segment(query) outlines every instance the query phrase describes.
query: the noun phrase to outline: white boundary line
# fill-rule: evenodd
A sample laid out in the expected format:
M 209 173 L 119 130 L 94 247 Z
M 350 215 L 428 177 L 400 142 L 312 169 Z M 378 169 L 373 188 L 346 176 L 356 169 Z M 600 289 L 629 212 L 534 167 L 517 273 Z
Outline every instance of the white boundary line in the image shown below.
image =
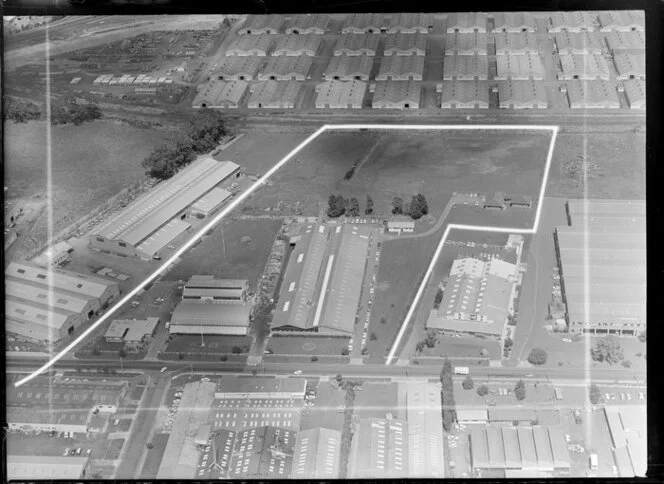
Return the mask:
M 448 226 L 422 282 L 386 362 L 389 365 L 403 336 L 428 279 L 439 256 L 448 233 L 451 228 L 465 228 L 471 230 L 480 230 L 506 232 L 533 233 L 537 228 L 545 186 L 548 175 L 555 140 L 558 130 L 558 126 L 528 125 L 410 125 L 388 124 L 341 124 L 339 125 L 324 125 L 308 137 L 278 162 L 249 188 L 199 230 L 196 234 L 150 275 L 111 307 L 105 314 L 66 347 L 53 357 L 45 364 L 31 374 L 15 383 L 15 387 L 19 387 L 50 368 L 65 355 L 73 349 L 121 307 L 136 295 L 147 285 L 154 280 L 209 231 L 259 187 L 263 184 L 278 170 L 307 145 L 324 132 L 328 130 L 346 130 L 369 129 L 394 130 L 526 130 L 552 131 L 553 135 L 549 150 L 543 183 L 540 194 L 535 222 L 533 229 L 517 229 L 469 226 Z

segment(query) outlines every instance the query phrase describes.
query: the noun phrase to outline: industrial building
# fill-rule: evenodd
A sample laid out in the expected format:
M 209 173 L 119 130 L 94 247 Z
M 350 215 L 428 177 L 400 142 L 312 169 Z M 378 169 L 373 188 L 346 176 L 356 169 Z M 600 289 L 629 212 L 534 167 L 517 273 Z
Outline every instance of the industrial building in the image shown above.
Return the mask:
M 497 64 L 497 73 L 495 77 L 496 80 L 512 80 L 516 81 L 533 80 L 543 80 L 546 74 L 542 61 L 539 55 L 526 54 L 522 55 L 510 55 L 504 55 L 496 56 Z
M 280 378 L 258 377 L 249 378 L 234 376 L 223 376 L 217 384 L 214 396 L 216 400 L 230 399 L 251 400 L 269 399 L 278 400 L 296 400 L 303 401 L 306 390 L 306 379 L 294 377 L 290 378 Z
M 223 81 L 213 80 L 201 87 L 192 104 L 192 108 L 238 108 L 242 100 L 248 85 L 247 81 L 237 80 L 227 82 Z
M 216 187 L 198 200 L 191 206 L 190 213 L 191 216 L 201 219 L 208 217 L 234 195 L 226 189 Z
M 132 345 L 140 344 L 148 338 L 153 336 L 160 319 L 156 317 L 150 317 L 144 320 L 113 320 L 104 335 L 104 339 L 108 342 L 124 343 Z
M 577 11 L 559 12 L 561 11 L 551 13 L 550 18 L 550 24 L 548 28 L 548 32 L 555 33 L 567 30 L 570 32 L 595 31 L 595 14 L 587 11 Z
M 389 34 L 400 33 L 408 34 L 419 33 L 426 34 L 434 27 L 434 19 L 433 15 L 426 13 L 400 13 L 398 14 L 393 14 L 390 21 L 390 25 L 387 31 Z
M 255 35 L 268 34 L 278 34 L 285 22 L 285 18 L 280 15 L 248 15 L 243 25 L 239 30 L 239 34 L 251 34 Z
M 300 431 L 297 436 L 297 440 L 293 456 L 292 479 L 336 479 L 339 474 L 339 464 L 341 440 L 341 431 L 318 427 L 308 430 Z
M 386 22 L 384 14 L 378 13 L 359 13 L 346 16 L 341 29 L 342 34 L 376 34 L 386 30 Z
M 570 80 L 574 79 L 587 80 L 609 80 L 609 67 L 605 58 L 601 55 L 594 54 L 590 55 L 560 55 L 560 61 L 562 72 L 558 74 L 558 79 L 563 80 Z
M 589 81 L 582 81 L 577 79 L 568 83 L 567 88 L 567 95 L 571 109 L 605 109 L 609 108 L 618 109 L 620 105 L 615 82 L 610 82 L 601 80 Z
M 614 406 L 605 405 L 604 412 L 611 437 L 611 445 L 618 470 L 618 475 L 623 478 L 627 477 L 632 478 L 638 476 L 646 476 L 648 458 L 647 445 L 647 429 L 646 410 L 645 406 L 638 407 L 630 406 Z
M 488 43 L 487 34 L 483 32 L 464 33 L 460 32 L 456 32 L 446 34 L 445 43 L 445 55 L 487 55 L 487 47 Z
M 275 36 L 269 35 L 239 35 L 234 38 L 226 50 L 226 56 L 266 56 L 274 43 Z
M 195 440 L 199 428 L 207 423 L 209 411 L 214 399 L 214 391 L 217 385 L 212 382 L 196 381 L 184 385 L 183 392 L 178 410 L 174 417 L 174 421 L 170 433 L 157 474 L 156 479 L 160 480 L 169 479 L 195 479 L 198 466 L 198 453 Z
M 259 56 L 228 56 L 222 59 L 221 64 L 211 75 L 211 79 L 226 81 L 238 80 L 251 81 L 255 78 L 259 68 L 264 59 Z
M 646 105 L 646 93 L 645 80 L 628 80 L 623 83 L 625 96 L 631 109 L 645 109 Z
M 280 81 L 289 80 L 294 80 L 303 81 L 309 78 L 309 73 L 313 62 L 311 56 L 272 56 L 268 58 L 266 63 L 258 75 L 258 80 L 264 81 L 267 80 L 276 80 Z
M 304 34 L 291 34 L 279 36 L 271 56 L 315 56 L 322 42 L 322 37 L 318 35 L 312 34 L 308 35 Z
M 441 387 L 438 383 L 420 382 L 409 382 L 405 384 L 406 389 L 408 436 L 409 478 L 445 478 L 445 464 L 442 415 L 441 410 Z
M 500 81 L 498 84 L 499 107 L 509 109 L 531 109 L 540 108 L 545 109 L 548 105 L 546 91 L 542 83 L 532 80 L 525 80 L 515 81 Z
M 424 72 L 424 56 L 412 55 L 410 56 L 393 56 L 383 57 L 378 74 L 376 77 L 376 81 L 390 80 L 401 80 L 403 81 L 411 79 L 418 81 L 422 81 Z
M 52 342 L 61 340 L 91 318 L 102 308 L 106 307 L 118 298 L 120 291 L 117 283 L 100 277 L 85 275 L 62 269 L 47 269 L 30 262 L 17 263 L 13 261 L 5 271 L 5 330 L 33 340 Z
M 489 71 L 487 56 L 477 55 L 451 55 L 444 57 L 443 64 L 443 80 L 448 81 L 455 80 L 487 80 Z
M 229 335 L 247 335 L 250 319 L 251 307 L 250 303 L 234 304 L 221 303 L 210 301 L 185 300 L 177 305 L 172 315 L 169 330 L 171 334 L 206 334 Z
M 577 54 L 581 54 L 585 55 L 592 54 L 602 54 L 605 47 L 604 36 L 598 33 L 586 31 L 575 33 L 566 30 L 554 34 L 554 40 L 557 52 L 562 55 Z
M 31 262 L 44 267 L 52 267 L 57 266 L 68 260 L 70 252 L 73 250 L 72 246 L 62 240 L 50 247 Z
M 423 56 L 426 54 L 427 44 L 427 34 L 419 33 L 402 33 L 390 34 L 386 36 L 386 40 L 384 48 L 384 56 L 395 55 L 418 55 Z
M 471 33 L 476 32 L 483 33 L 487 33 L 487 14 L 480 12 L 472 12 L 466 13 L 460 12 L 458 13 L 450 13 L 447 17 L 447 33 L 452 33 L 456 32 L 463 33 Z
M 411 80 L 401 81 L 387 80 L 389 81 L 381 81 L 376 83 L 373 95 L 372 108 L 387 109 L 417 109 L 420 105 L 420 101 L 421 81 L 415 81 Z
M 466 257 L 455 260 L 450 271 L 445 291 L 439 309 L 432 309 L 425 327 L 455 333 L 468 333 L 501 339 L 508 315 L 513 311 L 512 303 L 514 298 L 517 269 L 514 264 L 495 258 L 486 262 L 474 258 Z
M 335 109 L 353 108 L 358 109 L 362 108 L 367 86 L 365 82 L 357 80 L 346 82 L 330 80 L 316 85 L 316 92 L 315 107 L 318 109 L 330 108 Z
M 275 311 L 271 327 L 273 330 L 299 332 L 314 332 L 319 334 L 349 336 L 353 333 L 356 314 L 366 262 L 370 229 L 362 226 L 342 225 L 335 226 L 321 225 L 311 225 L 295 240 L 291 239 L 295 244 L 283 279 L 278 306 Z M 338 247 L 336 251 L 329 250 L 333 246 Z
M 250 87 L 250 95 L 247 104 L 248 108 L 256 109 L 257 108 L 269 108 L 294 109 L 300 96 L 301 88 L 301 83 L 297 81 L 277 81 L 269 80 L 256 83 Z
M 194 275 L 184 285 L 182 297 L 183 300 L 203 301 L 213 301 L 218 303 L 239 304 L 246 302 L 249 289 L 249 281 L 242 279 L 215 279 L 214 276 L 206 275 Z
M 415 229 L 415 221 L 409 218 L 405 217 L 395 217 L 387 222 L 387 233 L 395 233 L 399 235 L 402 233 L 413 233 Z
M 488 82 L 477 80 L 472 81 L 457 80 L 449 82 L 443 82 L 440 90 L 442 94 L 441 99 L 441 108 L 451 108 L 466 109 L 481 108 L 485 109 L 489 108 L 490 100 L 489 87 Z
M 495 33 L 501 32 L 514 33 L 520 33 L 518 34 L 529 32 L 534 33 L 536 30 L 536 23 L 532 13 L 526 12 L 501 12 L 493 14 L 494 20 L 494 26 L 492 31 Z
M 617 73 L 616 78 L 618 80 L 638 79 L 645 80 L 646 72 L 646 64 L 645 53 L 641 54 L 630 54 L 622 53 L 620 54 L 615 54 L 613 57 Z
M 645 29 L 645 16 L 643 11 L 615 10 L 617 11 L 603 11 L 598 13 L 601 32 L 622 32 L 639 31 L 643 32 Z
M 625 52 L 630 53 L 634 51 L 641 51 L 645 50 L 645 33 L 640 31 L 625 32 L 617 31 L 606 33 L 606 42 L 609 49 L 613 54 L 621 53 Z
M 7 406 L 7 412 L 8 428 L 11 430 L 48 432 L 52 431 L 63 432 L 73 432 L 79 434 L 86 434 L 88 431 L 88 424 L 93 414 L 94 408 L 90 406 L 73 404 L 66 408 L 30 407 Z M 44 393 L 48 392 L 48 388 L 43 388 Z
M 228 470 L 228 479 L 256 478 L 271 479 L 285 479 L 290 477 L 293 463 L 293 457 L 296 441 L 297 432 L 287 429 L 268 426 L 263 426 L 241 430 L 236 434 L 230 455 L 230 464 Z
M 505 32 L 494 33 L 494 38 L 496 55 L 522 55 L 526 54 L 535 55 L 539 55 L 539 49 L 536 36 L 534 33 L 528 32 L 519 33 Z
M 361 479 L 366 478 L 375 479 L 388 478 L 392 479 L 409 477 L 409 451 L 408 438 L 409 432 L 407 422 L 396 419 L 386 419 L 370 418 L 360 419 L 352 440 L 349 462 L 348 479 Z
M 471 426 L 469 437 L 472 469 L 480 478 L 485 471 L 495 478 L 497 472 L 505 472 L 501 477 L 512 478 L 525 477 L 538 478 L 568 475 L 571 467 L 571 460 L 565 439 L 562 427 L 558 426 L 534 426 L 530 427 L 498 426 L 490 425 L 485 427 L 477 426 Z
M 174 239 L 190 228 L 190 224 L 184 221 L 191 206 L 208 193 L 217 185 L 240 175 L 240 167 L 231 161 L 217 161 L 207 155 L 197 159 L 169 179 L 160 183 L 147 193 L 139 198 L 95 228 L 89 236 L 89 244 L 92 248 L 128 256 L 135 256 L 147 259 L 151 259 Z
M 314 34 L 323 35 L 328 28 L 329 21 L 330 19 L 328 15 L 324 14 L 300 14 L 293 17 L 288 24 L 286 31 L 287 34 Z
M 357 80 L 368 81 L 370 76 L 374 61 L 374 57 L 365 55 L 357 56 L 350 56 L 342 55 L 340 56 L 332 56 L 323 76 L 325 80 L 341 80 L 345 81 L 352 80 Z
M 334 48 L 334 55 L 366 55 L 375 56 L 379 41 L 379 37 L 368 33 L 364 34 L 352 34 L 349 33 L 339 36 Z
M 16 480 L 26 481 L 35 480 L 60 481 L 72 481 L 89 478 L 88 472 L 89 468 L 89 457 L 69 456 L 65 458 L 58 456 L 30 455 L 18 455 L 9 453 L 7 456 L 6 478 L 11 481 Z
M 570 226 L 557 227 L 555 233 L 556 250 L 561 274 L 561 285 L 564 301 L 567 307 L 567 318 L 570 332 L 637 336 L 646 329 L 646 270 L 645 201 L 599 200 L 567 200 L 567 210 Z

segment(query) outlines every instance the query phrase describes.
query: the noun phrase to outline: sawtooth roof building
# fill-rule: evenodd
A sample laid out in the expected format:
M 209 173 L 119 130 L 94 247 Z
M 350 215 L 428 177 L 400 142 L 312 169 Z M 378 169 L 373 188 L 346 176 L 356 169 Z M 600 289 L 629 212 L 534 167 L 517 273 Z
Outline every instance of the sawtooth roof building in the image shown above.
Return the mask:
M 378 47 L 379 37 L 371 34 L 351 34 L 350 33 L 339 36 L 334 48 L 334 56 L 345 55 L 366 55 L 375 56 Z
M 647 429 L 646 410 L 644 406 L 637 408 L 633 406 L 610 406 L 606 405 L 604 411 L 611 437 L 611 445 L 618 470 L 618 475 L 623 478 L 627 477 L 632 478 L 637 476 L 641 477 L 646 475 L 648 458 L 647 445 Z
M 413 55 L 409 56 L 391 56 L 383 57 L 378 74 L 376 77 L 376 81 L 393 80 L 407 80 L 411 79 L 419 81 L 422 81 L 424 72 L 425 61 L 423 56 Z
M 511 80 L 507 81 L 500 81 L 498 84 L 499 107 L 509 109 L 532 109 L 539 108 L 543 109 L 548 107 L 546 91 L 542 83 L 534 80 Z
M 324 80 L 341 80 L 345 81 L 357 79 L 358 80 L 368 81 L 370 77 L 374 61 L 374 56 L 349 56 L 343 55 L 341 56 L 332 56 L 324 74 Z
M 461 32 L 455 32 L 446 34 L 445 43 L 445 55 L 487 55 L 487 49 L 488 41 L 487 34 L 482 32 L 465 33 Z
M 254 79 L 263 60 L 261 56 L 227 56 L 221 61 L 221 65 L 214 72 L 211 77 L 215 79 L 224 81 L 239 80 L 243 80 L 250 81 Z
M 322 37 L 314 34 L 291 34 L 279 36 L 274 49 L 271 55 L 274 56 L 315 56 L 322 42 Z
M 462 12 L 458 13 L 450 13 L 447 17 L 447 33 L 452 33 L 456 32 L 465 33 L 471 33 L 476 32 L 483 33 L 487 33 L 487 22 L 488 16 L 486 13 L 476 12 L 465 13 Z
M 293 455 L 295 448 L 297 432 L 288 429 L 266 426 L 242 430 L 236 433 L 228 471 L 228 479 L 256 478 L 271 479 L 286 479 L 290 477 L 293 463 Z
M 532 13 L 526 12 L 500 12 L 494 14 L 494 26 L 492 31 L 495 33 L 502 32 L 514 33 L 535 32 L 536 30 L 536 23 Z
M 477 55 L 450 55 L 443 58 L 443 80 L 448 81 L 455 80 L 488 80 L 489 69 L 487 56 Z
M 417 33 L 402 33 L 390 34 L 386 36 L 386 40 L 384 48 L 384 56 L 395 55 L 418 55 L 423 56 L 426 54 L 427 44 L 427 34 Z
M 417 382 L 407 382 L 406 388 L 408 435 L 409 478 L 445 478 L 445 466 L 442 416 L 441 411 L 441 387 L 439 383 Z
M 523 80 L 543 80 L 546 74 L 542 61 L 539 55 L 526 54 L 524 55 L 513 55 L 504 55 L 496 56 L 497 64 L 497 73 L 495 77 L 496 80 L 512 80 L 516 81 Z
M 585 31 L 576 33 L 570 32 L 565 30 L 554 34 L 554 40 L 558 53 L 562 55 L 575 54 L 581 54 L 585 55 L 592 54 L 602 54 L 605 47 L 604 36 L 594 32 Z
M 515 265 L 499 259 L 492 259 L 487 262 L 472 258 L 462 258 L 454 261 L 450 271 L 446 289 L 439 309 L 432 309 L 425 327 L 455 333 L 463 332 L 501 338 L 507 318 L 512 309 L 517 271 Z
M 366 82 L 358 80 L 354 80 L 346 82 L 334 80 L 330 80 L 316 85 L 316 92 L 315 107 L 318 109 L 343 109 L 348 108 L 361 109 L 363 104 L 367 86 Z
M 184 285 L 182 297 L 183 300 L 192 300 L 203 301 L 208 300 L 221 303 L 236 303 L 240 304 L 245 302 L 249 288 L 249 281 L 244 279 L 217 279 L 210 275 L 194 275 Z
M 623 52 L 633 53 L 633 51 L 641 51 L 645 50 L 645 36 L 644 32 L 638 31 L 625 32 L 619 31 L 614 31 L 606 34 L 606 42 L 609 49 L 614 55 Z
M 587 11 L 574 11 L 570 12 L 552 12 L 550 18 L 550 24 L 548 27 L 548 31 L 554 33 L 564 31 L 566 30 L 571 32 L 594 31 L 596 18 L 595 14 Z
M 318 427 L 298 432 L 293 458 L 292 479 L 337 479 L 339 472 L 339 464 L 341 440 L 341 431 Z
M 232 41 L 226 50 L 226 56 L 267 56 L 274 42 L 275 36 L 267 35 L 237 35 Z
M 619 54 L 615 54 L 613 58 L 617 72 L 616 79 L 619 80 L 640 79 L 645 80 L 646 72 L 646 63 L 645 54 L 630 54 L 623 53 Z
M 214 80 L 202 86 L 199 91 L 192 104 L 192 108 L 239 108 L 248 86 L 247 82 L 242 80 L 224 81 Z
M 400 13 L 398 14 L 393 14 L 390 21 L 390 26 L 387 32 L 391 34 L 396 33 L 403 33 L 408 34 L 419 33 L 426 34 L 434 27 L 434 19 L 433 15 L 426 13 Z
M 615 10 L 617 11 L 605 11 L 599 12 L 599 22 L 601 26 L 600 31 L 605 32 L 622 32 L 639 31 L 643 32 L 645 29 L 645 16 L 643 11 Z
M 441 100 L 441 108 L 457 108 L 462 109 L 471 108 L 479 108 L 488 109 L 490 102 L 489 85 L 487 81 L 473 80 L 475 81 L 456 80 L 448 82 L 443 82 L 440 88 L 442 93 Z
M 357 13 L 355 14 L 347 15 L 343 23 L 341 30 L 342 34 L 376 34 L 386 30 L 386 22 L 385 15 L 380 13 Z
M 563 80 L 570 80 L 574 79 L 587 80 L 609 80 L 609 67 L 606 59 L 602 56 L 597 54 L 587 55 L 571 55 L 560 55 L 560 61 L 562 72 L 558 74 L 558 79 Z
M 645 205 L 644 201 L 598 200 L 567 200 L 567 211 L 571 226 L 557 227 L 555 234 L 556 250 L 560 269 L 563 298 L 567 306 L 567 315 L 570 332 L 637 336 L 646 329 L 646 266 Z
M 496 55 L 522 55 L 526 54 L 537 55 L 539 54 L 539 48 L 537 43 L 537 39 L 534 33 L 528 32 L 518 33 L 504 32 L 494 33 L 494 38 L 496 50 Z
M 315 34 L 322 35 L 328 30 L 328 26 L 330 19 L 328 15 L 324 14 L 300 14 L 293 17 L 288 24 L 286 31 L 287 34 Z
M 397 81 L 389 80 L 377 82 L 374 89 L 372 104 L 372 108 L 387 109 L 419 109 L 420 103 L 421 81 L 415 81 L 411 80 L 403 81 Z
M 191 227 L 184 219 L 191 205 L 209 192 L 217 185 L 233 177 L 239 176 L 240 167 L 231 161 L 217 161 L 210 157 L 205 156 L 194 161 L 171 178 L 159 184 L 93 230 L 89 237 L 89 244 L 92 248 L 125 255 L 150 259 L 173 240 Z
M 285 22 L 285 18 L 280 15 L 248 15 L 243 25 L 239 30 L 239 34 L 251 34 L 255 35 L 268 34 L 278 34 Z
M 25 262 L 20 263 L 12 262 L 5 271 L 5 330 L 30 339 L 53 342 L 61 340 L 91 318 L 103 307 L 107 306 L 118 298 L 120 292 L 118 283 L 94 276 L 85 275 L 62 269 L 47 269 L 33 263 Z
M 300 96 L 301 88 L 301 83 L 297 81 L 277 81 L 270 80 L 257 83 L 250 87 L 250 95 L 247 104 L 248 108 L 256 109 L 257 108 L 269 108 L 294 109 Z
M 646 93 L 645 80 L 628 80 L 623 83 L 625 95 L 631 109 L 645 109 L 646 105 Z
M 388 478 L 404 478 L 409 477 L 409 459 L 408 426 L 407 422 L 396 419 L 390 419 L 369 418 L 360 420 L 357 429 L 353 436 L 351 447 L 348 477 L 352 479 L 358 479 L 369 478 L 373 479 Z
M 582 81 L 577 79 L 567 84 L 567 95 L 571 109 L 616 109 L 620 108 L 620 102 L 617 91 L 616 83 L 601 80 L 587 81 Z
M 212 334 L 235 335 L 247 335 L 251 310 L 251 305 L 247 303 L 231 304 L 206 301 L 184 300 L 174 310 L 171 319 L 169 330 L 171 334 Z
M 264 81 L 269 80 L 274 80 L 281 81 L 292 80 L 303 81 L 310 77 L 309 74 L 313 61 L 311 57 L 306 55 L 302 56 L 269 56 L 265 65 L 258 74 L 258 80 Z

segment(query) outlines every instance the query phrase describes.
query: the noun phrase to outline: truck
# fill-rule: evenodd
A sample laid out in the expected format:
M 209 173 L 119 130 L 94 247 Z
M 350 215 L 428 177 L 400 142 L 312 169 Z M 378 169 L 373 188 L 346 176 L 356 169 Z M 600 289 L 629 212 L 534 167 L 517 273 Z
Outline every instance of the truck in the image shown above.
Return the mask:
M 561 388 L 557 387 L 554 387 L 554 392 L 556 400 L 562 400 L 563 396 L 563 394 Z
M 591 453 L 589 457 L 590 465 L 590 469 L 594 471 L 598 471 L 598 457 L 596 453 Z
M 461 375 L 468 375 L 469 373 L 469 368 L 467 367 L 454 367 L 454 374 Z

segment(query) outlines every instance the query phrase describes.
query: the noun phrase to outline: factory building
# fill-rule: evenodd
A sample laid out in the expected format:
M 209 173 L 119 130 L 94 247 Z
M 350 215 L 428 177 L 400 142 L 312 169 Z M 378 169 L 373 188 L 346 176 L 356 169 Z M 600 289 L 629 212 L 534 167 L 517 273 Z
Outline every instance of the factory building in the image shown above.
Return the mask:
M 266 56 L 274 43 L 275 36 L 269 35 L 239 35 L 234 38 L 226 50 L 226 56 Z
M 609 108 L 616 109 L 620 108 L 620 103 L 615 82 L 609 82 L 601 80 L 589 81 L 584 81 L 576 79 L 567 84 L 567 95 L 571 109 L 605 109 Z
M 572 11 L 570 12 L 555 12 L 551 14 L 548 29 L 549 33 L 555 33 L 563 31 L 576 32 L 590 31 L 591 32 L 595 30 L 595 14 L 587 11 Z
M 383 57 L 378 75 L 376 77 L 376 81 L 393 80 L 399 80 L 403 81 L 411 79 L 418 81 L 422 81 L 424 72 L 424 68 L 425 62 L 422 56 L 413 55 L 409 56 L 393 56 Z
M 250 81 L 254 79 L 263 60 L 261 56 L 227 56 L 221 61 L 221 65 L 212 73 L 211 78 L 216 80 L 227 81 L 237 80 Z
M 283 379 L 279 378 L 260 377 L 246 378 L 231 376 L 224 376 L 217 385 L 214 395 L 215 400 L 226 400 L 231 399 L 248 400 L 255 400 L 268 399 L 277 400 L 284 399 L 288 400 L 292 399 L 303 401 L 306 389 L 306 379 L 296 377 Z
M 570 226 L 557 227 L 555 234 L 556 250 L 560 269 L 563 299 L 567 307 L 567 318 L 570 332 L 579 333 L 606 334 L 637 336 L 646 329 L 646 272 L 645 203 L 641 201 L 601 200 L 567 200 L 567 210 Z
M 603 32 L 625 32 L 638 31 L 643 32 L 645 29 L 645 16 L 643 11 L 615 10 L 617 11 L 605 11 L 599 12 L 599 22 L 601 26 L 600 31 Z
M 342 34 L 376 34 L 386 30 L 386 22 L 384 14 L 378 13 L 359 13 L 346 16 L 341 29 Z
M 563 80 L 570 80 L 574 79 L 587 80 L 609 80 L 609 67 L 605 58 L 600 55 L 595 54 L 591 55 L 560 55 L 560 61 L 562 72 L 558 74 L 558 79 Z
M 441 409 L 441 389 L 439 384 L 424 382 L 409 382 L 405 384 L 406 390 L 408 435 L 409 478 L 445 478 L 445 465 L 443 427 Z
M 70 252 L 73 250 L 72 246 L 65 242 L 61 241 L 53 245 L 33 260 L 35 264 L 45 267 L 52 267 L 57 266 L 68 260 Z
M 297 81 L 277 81 L 269 80 L 257 83 L 251 86 L 250 91 L 250 95 L 247 104 L 248 108 L 254 109 L 261 108 L 269 108 L 294 109 L 300 96 L 301 88 L 301 83 Z
M 248 327 L 250 321 L 251 305 L 247 303 L 239 304 L 228 304 L 204 301 L 183 300 L 173 311 L 169 328 L 170 334 L 208 334 L 231 335 L 247 335 Z
M 348 33 L 340 36 L 337 41 L 334 48 L 334 55 L 366 55 L 375 56 L 379 41 L 379 37 L 371 34 L 352 34 Z
M 502 12 L 494 14 L 494 27 L 492 31 L 495 33 L 503 32 L 512 33 L 534 33 L 536 30 L 536 23 L 532 13 L 526 12 Z
M 509 109 L 531 109 L 540 108 L 545 109 L 548 105 L 546 91 L 542 83 L 532 80 L 521 80 L 517 81 L 500 81 L 498 84 L 499 107 Z
M 239 108 L 248 85 L 247 81 L 239 80 L 235 80 L 227 82 L 223 81 L 214 80 L 204 85 L 199 87 L 199 91 L 191 106 L 196 109 L 203 108 Z
M 348 475 L 349 479 L 357 479 L 404 478 L 409 477 L 409 461 L 408 426 L 407 422 L 396 419 L 387 419 L 369 418 L 360 420 L 352 439 Z
M 293 458 L 292 479 L 338 479 L 341 438 L 341 431 L 319 427 L 298 432 Z
M 487 55 L 487 47 L 488 43 L 487 34 L 482 32 L 465 33 L 461 32 L 455 32 L 446 34 L 445 43 L 445 55 Z
M 458 80 L 448 82 L 444 82 L 438 89 L 441 93 L 441 108 L 453 108 L 464 109 L 481 108 L 485 109 L 489 108 L 490 99 L 488 82 L 476 80 L 472 81 Z
M 251 34 L 255 35 L 268 34 L 278 34 L 285 23 L 285 18 L 280 15 L 248 15 L 243 25 L 239 30 L 239 34 Z
M 95 315 L 101 308 L 105 308 L 119 297 L 120 292 L 118 284 L 100 277 L 85 275 L 62 269 L 47 269 L 32 263 L 18 263 L 12 262 L 5 271 L 5 330 L 17 334 L 23 337 L 39 341 L 57 342 L 61 340 Z
M 628 478 L 645 475 L 647 470 L 648 453 L 647 448 L 647 425 L 645 407 L 623 406 L 607 406 L 603 407 L 611 438 L 611 445 L 618 470 L 619 477 Z
M 212 276 L 206 275 L 194 275 L 184 284 L 182 300 L 206 301 L 212 301 L 220 303 L 234 303 L 241 304 L 246 302 L 249 289 L 249 281 L 244 279 L 240 280 L 236 279 L 216 279 Z
M 322 42 L 322 37 L 314 34 L 306 35 L 294 34 L 293 34 L 279 36 L 271 56 L 315 56 Z
M 236 433 L 235 440 L 232 447 L 233 451 L 230 455 L 230 461 L 227 478 L 232 479 L 254 478 L 273 479 L 286 479 L 290 477 L 293 463 L 293 458 L 296 441 L 297 432 L 287 429 L 268 426 L 263 426 L 241 430 Z
M 258 75 L 258 80 L 264 81 L 269 80 L 283 81 L 292 80 L 304 81 L 310 77 L 309 73 L 313 62 L 311 56 L 272 56 L 267 59 L 266 63 Z
M 361 109 L 363 104 L 367 86 L 365 82 L 357 80 L 346 82 L 331 80 L 316 85 L 316 92 L 315 107 L 318 109 L 343 109 L 348 108 Z
M 303 35 L 312 34 L 323 35 L 328 29 L 329 20 L 330 20 L 329 16 L 325 14 L 300 14 L 293 17 L 288 24 L 286 30 L 286 34 L 305 34 Z
M 374 61 L 374 57 L 365 55 L 359 56 L 352 56 L 342 55 L 340 56 L 332 56 L 323 76 L 325 80 L 340 80 L 344 81 L 353 80 L 357 80 L 368 81 L 370 76 Z
M 385 109 L 417 109 L 420 105 L 420 101 L 421 81 L 415 81 L 411 80 L 403 81 L 397 81 L 390 80 L 386 81 L 381 81 L 376 83 L 373 95 L 372 108 Z
M 433 15 L 426 13 L 401 13 L 397 14 L 393 14 L 390 21 L 390 26 L 387 31 L 388 33 L 393 34 L 398 33 L 411 34 L 418 33 L 425 34 L 432 30 L 434 25 L 434 19 Z
M 634 51 L 641 51 L 645 50 L 645 33 L 640 31 L 623 32 L 621 31 L 613 31 L 606 34 L 606 42 L 609 49 L 614 55 L 623 52 L 631 53 Z
M 104 339 L 108 342 L 123 343 L 131 345 L 137 345 L 143 342 L 148 338 L 153 336 L 160 319 L 156 317 L 150 317 L 144 320 L 113 320 L 104 335 Z
M 587 31 L 575 33 L 566 30 L 554 34 L 554 40 L 557 52 L 562 55 L 581 54 L 585 55 L 592 54 L 596 54 L 601 55 L 605 47 L 604 36 L 596 33 Z
M 504 55 L 496 56 L 497 62 L 497 72 L 495 79 L 500 81 L 511 80 L 517 81 L 534 80 L 543 80 L 546 73 L 541 59 L 539 55 L 526 54 L 524 55 L 510 55 Z
M 418 55 L 423 56 L 426 54 L 427 44 L 427 35 L 420 33 L 398 33 L 387 35 L 384 50 L 384 56 L 395 55 Z
M 191 216 L 201 219 L 208 217 L 232 197 L 232 193 L 224 189 L 216 187 L 198 200 L 191 206 L 190 213 Z
M 646 94 L 645 81 L 641 80 L 628 80 L 623 82 L 624 92 L 631 109 L 645 109 L 646 105 Z
M 89 478 L 89 456 L 70 456 L 63 458 L 59 456 L 27 455 L 7 454 L 6 478 L 11 481 L 17 480 L 24 481 L 44 480 L 51 481 L 74 481 Z
M 628 54 L 623 53 L 619 54 L 615 54 L 613 58 L 617 72 L 616 79 L 621 80 L 638 79 L 645 80 L 646 72 L 646 64 L 645 54 Z
M 528 54 L 533 55 L 538 55 L 539 51 L 537 39 L 534 33 L 528 32 L 518 33 L 504 32 L 494 33 L 494 38 L 496 50 L 496 55 L 524 55 Z
M 481 80 L 487 80 L 489 71 L 487 56 L 477 55 L 451 55 L 444 57 L 443 64 L 443 80 L 447 81 L 456 80 L 464 81 Z
M 164 247 L 192 226 L 184 220 L 192 204 L 207 194 L 217 185 L 240 175 L 240 167 L 231 161 L 219 162 L 210 157 L 200 157 L 168 180 L 160 183 L 147 193 L 134 201 L 124 209 L 95 228 L 89 236 L 89 245 L 94 249 L 147 259 L 152 259 Z
M 463 33 L 472 33 L 476 32 L 483 33 L 487 33 L 487 19 L 488 17 L 486 13 L 476 12 L 465 13 L 462 12 L 458 13 L 449 13 L 447 19 L 447 33 L 452 33 L 456 32 Z

